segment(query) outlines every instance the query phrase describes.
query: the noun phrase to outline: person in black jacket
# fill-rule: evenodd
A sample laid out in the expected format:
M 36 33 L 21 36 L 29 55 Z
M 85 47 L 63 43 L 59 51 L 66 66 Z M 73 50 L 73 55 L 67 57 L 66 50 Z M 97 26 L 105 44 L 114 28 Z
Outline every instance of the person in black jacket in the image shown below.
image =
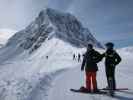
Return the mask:
M 87 52 L 84 54 L 84 56 L 81 68 L 82 72 L 85 68 L 86 76 L 86 89 L 91 92 L 92 92 L 91 90 L 93 87 L 93 92 L 96 92 L 98 91 L 96 77 L 96 73 L 98 70 L 98 68 L 97 63 L 101 61 L 102 59 L 102 57 L 100 53 L 94 50 L 92 45 L 90 44 L 88 44 Z
M 79 52 L 78 54 L 78 62 L 82 61 L 81 60 L 81 56 Z
M 112 80 L 113 90 L 117 89 L 116 88 L 115 74 L 115 70 L 116 66 L 117 65 L 121 62 L 121 58 L 117 52 L 112 48 L 114 48 L 114 44 L 110 42 L 106 44 L 105 44 L 107 49 L 105 53 L 104 52 L 103 57 L 105 57 L 105 68 L 107 80 L 108 85 L 107 88 L 109 88 L 110 77 Z
M 73 60 L 77 59 L 76 58 L 76 55 L 74 53 L 73 55 Z

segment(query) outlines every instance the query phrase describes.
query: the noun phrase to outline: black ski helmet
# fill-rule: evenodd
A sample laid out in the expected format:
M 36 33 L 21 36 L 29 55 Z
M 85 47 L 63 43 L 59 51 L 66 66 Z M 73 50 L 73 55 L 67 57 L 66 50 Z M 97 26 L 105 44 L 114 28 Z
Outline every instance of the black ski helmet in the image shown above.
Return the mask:
M 93 47 L 93 45 L 92 44 L 88 44 L 88 47 L 92 49 Z
M 106 47 L 110 47 L 113 48 L 114 47 L 114 43 L 110 42 L 109 42 L 105 44 Z

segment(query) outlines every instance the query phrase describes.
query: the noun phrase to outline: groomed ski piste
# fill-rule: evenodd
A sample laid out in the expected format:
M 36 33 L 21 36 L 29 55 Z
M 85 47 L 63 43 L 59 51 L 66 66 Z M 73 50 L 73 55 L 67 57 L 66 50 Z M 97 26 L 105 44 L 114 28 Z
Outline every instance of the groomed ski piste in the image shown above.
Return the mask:
M 77 89 L 81 86 L 84 85 L 85 78 L 84 76 L 84 72 L 80 72 L 81 62 L 74 61 L 72 57 L 73 53 L 84 53 L 86 49 L 82 49 L 76 48 L 72 46 L 68 43 L 66 43 L 61 40 L 54 38 L 49 41 L 46 42 L 43 46 L 39 48 L 37 52 L 32 54 L 31 56 L 26 55 L 26 52 L 12 59 L 11 58 L 5 61 L 1 62 L 0 67 L 0 100 L 56 100 L 89 100 L 133 100 L 133 87 L 132 83 L 133 77 L 132 61 L 133 59 L 132 55 L 133 51 L 125 49 L 118 50 L 123 59 L 122 63 L 118 66 L 116 71 L 117 85 L 119 87 L 125 87 L 130 89 L 127 91 L 120 92 L 116 92 L 116 96 L 113 98 L 106 95 L 82 94 L 78 93 L 74 93 L 70 91 L 70 88 L 74 88 Z M 99 71 L 97 75 L 98 87 L 102 88 L 106 86 L 106 79 L 104 69 L 104 62 L 100 62 L 102 63 L 99 63 Z M 103 52 L 103 50 L 102 50 L 97 49 L 101 52 Z M 46 59 L 46 57 L 47 56 L 50 58 Z M 10 49 L 9 50 L 11 53 Z M 44 50 L 46 51 L 41 51 Z

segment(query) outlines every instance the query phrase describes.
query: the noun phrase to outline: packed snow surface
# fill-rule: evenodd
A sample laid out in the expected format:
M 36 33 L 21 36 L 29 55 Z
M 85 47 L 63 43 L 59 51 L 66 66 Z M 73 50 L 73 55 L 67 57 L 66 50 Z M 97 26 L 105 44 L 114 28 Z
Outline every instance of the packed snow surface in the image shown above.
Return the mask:
M 104 95 L 79 94 L 73 93 L 68 89 L 73 88 L 77 89 L 81 86 L 84 85 L 85 78 L 84 76 L 84 72 L 80 72 L 81 62 L 73 61 L 72 57 L 74 53 L 78 54 L 79 53 L 83 54 L 85 51 L 85 49 L 78 49 L 63 41 L 55 38 L 51 39 L 48 43 L 47 41 L 42 47 L 40 47 L 36 53 L 34 53 L 28 57 L 24 56 L 24 54 L 23 53 L 14 59 L 6 60 L 6 62 L 1 62 L 0 67 L 0 100 L 54 100 L 74 100 L 72 99 L 83 100 L 100 100 L 133 100 L 133 86 L 132 79 L 133 81 L 132 74 L 133 74 L 132 63 L 133 58 L 130 53 L 126 53 L 126 51 L 119 51 L 121 56 L 122 56 L 123 61 L 122 62 L 117 68 L 116 72 L 117 84 L 118 87 L 122 87 L 129 88 L 129 90 L 124 92 L 116 92 L 116 97 L 112 98 L 108 96 Z M 98 88 L 102 88 L 106 86 L 106 79 L 104 69 L 104 62 L 99 63 L 99 71 L 97 75 L 98 83 Z M 103 52 L 103 50 L 102 50 L 97 49 L 101 52 Z M 48 56 L 48 59 L 45 57 Z
M 42 11 L 36 19 L 27 27 L 21 31 L 18 32 L 9 39 L 6 45 L 2 48 L 0 48 L 0 100 L 82 100 L 113 100 L 133 100 L 133 70 L 132 66 L 133 62 L 132 51 L 133 49 L 123 49 L 117 50 L 120 54 L 122 58 L 122 63 L 118 66 L 116 71 L 117 83 L 117 87 L 125 87 L 130 89 L 124 92 L 116 92 L 116 97 L 112 98 L 105 95 L 76 94 L 69 91 L 70 88 L 75 88 L 77 89 L 84 84 L 85 79 L 84 72 L 80 72 L 81 62 L 77 62 L 77 60 L 73 60 L 73 54 L 75 53 L 76 55 L 85 53 L 86 49 L 80 47 L 85 47 L 87 43 L 92 43 L 97 47 L 101 47 L 100 43 L 92 36 L 88 29 L 84 28 L 80 22 L 76 18 L 70 14 L 59 12 L 55 10 L 51 9 L 47 9 Z M 101 88 L 106 86 L 106 79 L 104 69 L 104 59 L 99 65 L 99 71 L 97 75 L 98 83 L 98 87 Z M 98 51 L 103 52 L 103 50 L 97 49 Z
M 76 49 L 70 45 L 58 39 L 53 39 L 49 41 L 51 42 L 46 42 L 44 45 L 39 48 L 37 52 L 32 54 L 33 55 L 28 55 L 27 52 L 25 52 L 18 56 L 15 56 L 14 59 L 11 59 L 12 56 L 9 55 L 9 59 L 0 63 L 0 100 L 44 100 L 45 96 L 46 98 L 48 94 L 47 93 L 54 77 L 63 72 L 68 68 L 74 67 L 77 65 L 73 66 L 75 62 L 71 63 L 67 63 L 72 60 L 72 57 L 70 56 Z M 8 53 L 12 52 L 10 48 L 8 49 L 7 56 L 8 54 Z M 45 57 L 48 56 L 48 59 Z M 27 53 L 27 57 L 26 55 Z

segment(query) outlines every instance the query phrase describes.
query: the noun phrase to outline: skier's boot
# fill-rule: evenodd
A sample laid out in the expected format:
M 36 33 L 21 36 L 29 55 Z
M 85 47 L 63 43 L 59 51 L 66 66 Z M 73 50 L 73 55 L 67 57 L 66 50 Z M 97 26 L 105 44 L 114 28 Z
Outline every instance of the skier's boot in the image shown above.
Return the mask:
M 107 87 L 103 88 L 103 90 L 108 90 L 109 88 L 109 86 L 105 86 Z
M 92 91 L 90 90 L 89 90 L 83 86 L 81 88 L 80 86 L 80 91 L 86 93 L 88 93 Z
M 95 89 L 94 88 L 93 93 L 97 93 L 101 91 L 99 89 Z

